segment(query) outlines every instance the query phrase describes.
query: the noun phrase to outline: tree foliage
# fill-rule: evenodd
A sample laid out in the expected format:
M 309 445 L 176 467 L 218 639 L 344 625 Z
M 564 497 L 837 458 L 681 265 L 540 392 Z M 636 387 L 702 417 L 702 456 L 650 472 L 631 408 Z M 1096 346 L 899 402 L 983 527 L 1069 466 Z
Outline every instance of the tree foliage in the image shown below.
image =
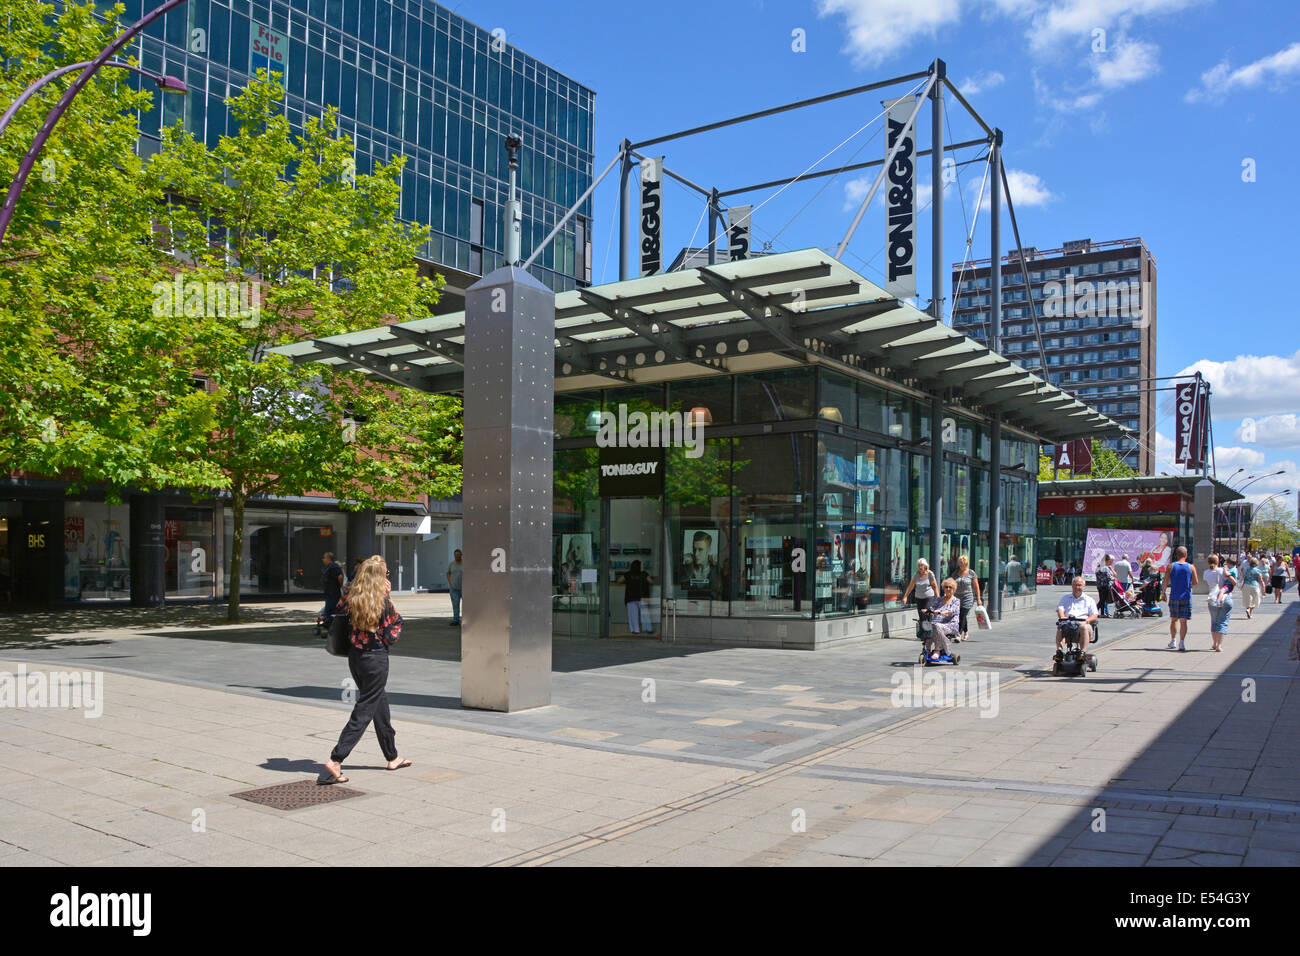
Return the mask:
M 1250 536 L 1264 551 L 1289 553 L 1300 541 L 1300 524 L 1297 523 L 1295 511 L 1289 502 L 1274 499 L 1256 510 L 1252 519 Z

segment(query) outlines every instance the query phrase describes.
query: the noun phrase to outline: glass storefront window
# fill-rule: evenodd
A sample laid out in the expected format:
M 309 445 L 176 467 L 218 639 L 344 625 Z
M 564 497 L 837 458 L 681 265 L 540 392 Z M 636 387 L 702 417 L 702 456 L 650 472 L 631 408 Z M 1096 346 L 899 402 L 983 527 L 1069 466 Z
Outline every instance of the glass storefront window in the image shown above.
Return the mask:
M 283 512 L 247 509 L 244 516 L 243 537 L 243 555 L 240 572 L 240 594 L 281 594 L 288 591 L 287 514 Z M 233 514 L 227 509 L 225 516 L 225 557 L 223 573 L 225 581 L 225 593 L 230 593 L 230 563 L 233 556 Z
M 130 597 L 130 535 L 129 508 L 127 504 L 113 505 L 105 503 L 68 500 L 64 504 L 64 597 L 72 600 L 121 599 Z
M 812 369 L 793 369 L 736 376 L 737 421 L 743 423 L 801 420 L 815 418 L 815 377 Z
M 679 613 L 686 615 L 728 616 L 735 555 L 731 487 L 733 439 L 706 440 L 703 456 L 693 459 L 686 456 L 684 448 L 668 449 L 666 456 L 666 484 L 667 572 L 672 574 L 669 594 L 676 600 Z M 737 466 L 743 472 L 752 462 L 741 460 Z
M 323 590 L 323 554 L 332 552 L 341 565 L 347 560 L 346 539 L 347 515 L 317 512 L 313 513 L 289 513 L 290 539 L 289 554 L 291 591 L 319 592 Z M 407 588 L 413 585 L 408 581 Z
M 819 374 L 819 388 L 820 394 L 817 418 L 834 423 L 857 427 L 858 423 L 858 405 L 854 382 L 846 377 L 822 370 Z
M 165 571 L 166 597 L 210 598 L 214 596 L 216 569 L 216 558 L 213 548 L 214 521 L 212 508 L 199 507 L 166 507 L 164 511 Z
M 811 616 L 814 563 L 810 546 L 815 512 L 813 505 L 813 470 L 817 454 L 811 435 L 791 435 L 738 438 L 734 452 L 733 478 L 736 495 L 736 573 L 733 580 L 732 616 Z M 803 549 L 805 571 L 793 571 L 795 548 Z
M 556 450 L 554 458 L 553 496 L 553 632 L 559 635 L 596 637 L 600 635 L 603 621 L 602 593 L 599 575 L 601 564 L 601 502 L 598 489 L 598 450 L 594 448 Z
M 600 424 L 601 396 L 599 391 L 557 393 L 554 397 L 554 432 L 559 437 L 580 437 L 595 436 Z
M 699 379 L 669 384 L 668 399 L 668 410 L 688 413 L 695 409 L 707 410 L 707 416 L 702 416 L 706 423 L 714 425 L 728 425 L 734 421 L 732 401 L 733 376 L 721 376 L 713 379 Z

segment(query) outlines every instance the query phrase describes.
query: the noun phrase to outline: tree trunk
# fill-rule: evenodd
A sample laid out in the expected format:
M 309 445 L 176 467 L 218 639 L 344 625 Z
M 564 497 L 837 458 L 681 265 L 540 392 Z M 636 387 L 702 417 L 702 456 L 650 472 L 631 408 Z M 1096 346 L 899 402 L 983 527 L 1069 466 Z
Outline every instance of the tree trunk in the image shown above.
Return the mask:
M 244 515 L 245 499 L 241 492 L 233 492 L 232 499 L 233 538 L 230 559 L 230 585 L 228 600 L 227 621 L 235 621 L 239 620 L 240 602 L 240 583 L 243 557 L 244 533 Z

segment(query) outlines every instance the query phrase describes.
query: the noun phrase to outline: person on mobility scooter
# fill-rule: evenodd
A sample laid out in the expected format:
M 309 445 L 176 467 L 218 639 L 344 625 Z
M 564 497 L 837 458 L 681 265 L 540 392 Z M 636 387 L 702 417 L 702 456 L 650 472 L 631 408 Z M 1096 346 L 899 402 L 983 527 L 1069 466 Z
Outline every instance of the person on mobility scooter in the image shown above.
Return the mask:
M 930 607 L 918 607 L 918 624 L 925 644 L 918 661 L 927 664 L 958 664 L 961 656 L 950 654 L 949 643 L 957 636 L 961 609 L 960 601 L 956 596 L 956 581 L 950 578 L 943 581 L 941 588 L 941 596 L 932 599 Z
M 1096 671 L 1096 657 L 1087 653 L 1088 646 L 1093 637 L 1099 613 L 1095 600 L 1084 592 L 1086 583 L 1081 575 L 1073 579 L 1071 593 L 1064 596 L 1058 605 L 1057 612 L 1058 617 L 1056 643 L 1056 652 L 1053 659 L 1053 674 L 1070 673 L 1084 674 L 1088 670 Z

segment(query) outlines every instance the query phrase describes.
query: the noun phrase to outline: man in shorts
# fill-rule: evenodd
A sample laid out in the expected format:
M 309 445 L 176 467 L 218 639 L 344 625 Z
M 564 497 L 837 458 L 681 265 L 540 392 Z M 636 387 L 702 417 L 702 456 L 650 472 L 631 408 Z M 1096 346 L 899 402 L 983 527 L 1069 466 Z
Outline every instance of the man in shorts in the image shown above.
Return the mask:
M 1166 648 L 1186 651 L 1185 640 L 1191 614 L 1191 590 L 1198 582 L 1197 569 L 1186 561 L 1188 551 L 1185 546 L 1180 546 L 1176 552 L 1176 559 L 1169 567 L 1165 574 L 1164 584 L 1168 598 L 1170 621 L 1170 641 Z

